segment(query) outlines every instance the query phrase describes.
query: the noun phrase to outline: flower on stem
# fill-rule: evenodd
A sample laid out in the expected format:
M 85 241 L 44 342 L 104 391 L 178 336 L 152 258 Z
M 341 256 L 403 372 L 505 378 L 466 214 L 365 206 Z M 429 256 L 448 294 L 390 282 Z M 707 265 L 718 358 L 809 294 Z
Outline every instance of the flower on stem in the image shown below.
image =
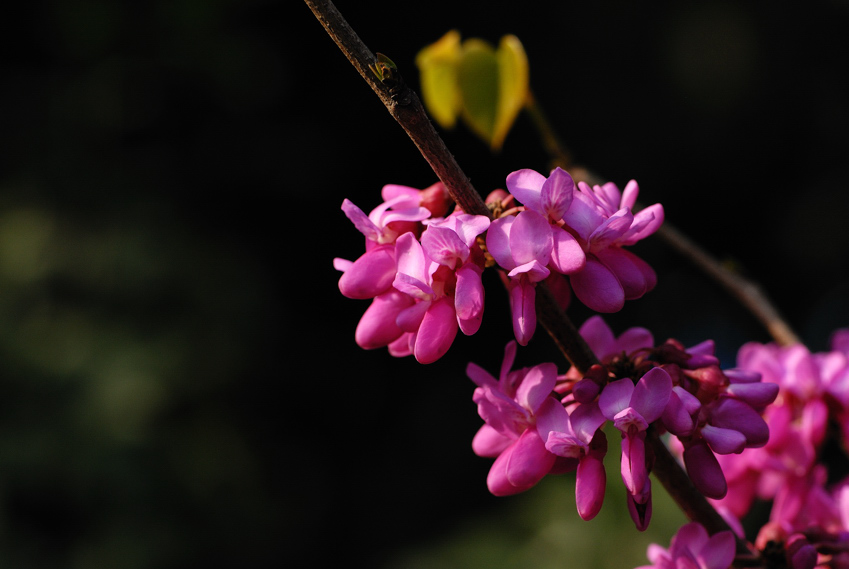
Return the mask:
M 655 287 L 656 275 L 647 263 L 623 247 L 632 245 L 655 232 L 663 222 L 664 212 L 661 204 L 655 204 L 636 213 L 632 212 L 639 190 L 636 181 L 631 180 L 622 192 L 612 183 L 592 187 L 580 181 L 571 204 L 563 216 L 563 221 L 576 238 L 586 255 L 586 263 L 583 269 L 570 275 L 570 282 L 577 298 L 588 307 L 598 312 L 616 312 L 622 308 L 625 300 L 637 299 Z
M 481 325 L 484 294 L 481 279 L 485 258 L 475 239 L 488 228 L 489 220 L 485 217 L 457 213 L 445 218 L 433 218 L 447 212 L 450 198 L 444 184 L 438 183 L 424 190 L 397 185 L 385 185 L 382 191 L 383 202 L 368 215 L 348 200 L 343 201 L 342 210 L 366 238 L 366 252 L 354 262 L 336 258 L 333 265 L 344 273 L 339 282 L 340 291 L 347 297 L 359 299 L 374 299 L 356 327 L 355 340 L 362 348 L 371 349 L 387 346 L 393 356 L 415 355 L 420 362 L 429 363 L 441 357 L 452 343 L 458 328 L 466 334 L 474 334 Z
M 392 284 L 396 289 L 412 298 L 416 302 L 398 313 L 395 322 L 400 330 L 412 334 L 409 338 L 411 352 L 420 363 L 431 363 L 442 357 L 450 347 L 459 328 L 466 334 L 474 334 L 478 329 L 482 318 L 484 292 L 480 277 L 483 269 L 483 256 L 475 244 L 476 237 L 488 228 L 489 221 L 486 217 L 461 214 L 447 220 L 429 225 L 423 234 L 421 244 L 411 232 L 401 235 L 396 242 L 397 273 Z
M 691 522 L 681 527 L 672 539 L 668 550 L 656 544 L 651 544 L 647 550 L 647 556 L 652 565 L 641 566 L 636 569 L 728 569 L 734 560 L 736 543 L 733 533 L 728 530 L 709 536 L 706 529 L 697 522 Z
M 550 272 L 547 266 L 551 257 L 553 242 L 548 222 L 539 214 L 533 211 L 524 211 L 515 216 L 508 216 L 494 220 L 487 231 L 486 243 L 487 249 L 498 264 L 507 271 L 510 279 L 508 286 L 513 322 L 514 333 L 517 341 L 522 345 L 527 345 L 536 328 L 535 285 L 549 276 Z
M 516 342 L 511 342 L 507 345 L 500 374 L 497 380 L 487 372 L 472 362 L 467 366 L 467 375 L 477 385 L 472 400 L 477 404 L 479 414 L 485 423 L 475 436 L 472 445 L 474 452 L 480 456 L 496 458 L 487 477 L 487 486 L 494 495 L 505 496 L 523 492 L 536 484 L 557 465 L 557 456 L 545 448 L 545 440 L 548 434 L 544 426 L 557 421 L 547 417 L 562 410 L 562 405 L 550 395 L 557 377 L 556 366 L 552 363 L 540 364 L 531 368 L 510 371 L 516 355 Z
M 822 451 L 829 442 L 835 447 L 845 446 L 849 424 L 849 355 L 843 348 L 846 331 L 838 331 L 833 335 L 832 351 L 814 354 L 801 344 L 783 347 L 772 344 L 747 343 L 738 352 L 738 369 L 729 371 L 729 376 L 739 382 L 729 388 L 748 388 L 747 376 L 763 376 L 764 384 L 774 387 L 778 393 L 776 403 L 766 408 L 764 417 L 769 430 L 769 439 L 763 447 L 750 453 L 720 457 L 720 464 L 729 483 L 728 496 L 720 502 L 742 518 L 756 498 L 773 501 L 770 521 L 787 532 L 805 529 L 813 525 L 835 531 L 838 507 L 832 492 L 826 486 L 826 478 L 820 462 Z
M 368 216 L 359 208 L 347 199 L 343 201 L 342 210 L 355 226 L 366 238 L 366 252 L 352 263 L 337 259 L 334 263 L 336 268 L 344 271 L 339 281 L 339 288 L 343 295 L 349 298 L 360 299 L 373 298 L 384 292 L 391 286 L 395 271 L 394 244 L 399 235 L 418 229 L 421 221 L 430 217 L 431 213 L 426 207 L 412 206 L 409 192 L 389 190 L 389 194 L 396 194 L 371 211 Z M 397 186 L 386 186 L 390 188 L 401 188 Z M 403 209 L 391 209 L 397 206 Z M 407 190 L 418 191 L 411 188 Z
M 603 459 L 607 451 L 607 437 L 600 428 L 605 423 L 605 419 L 596 403 L 576 406 L 571 416 L 562 405 L 547 403 L 552 409 L 538 418 L 538 427 L 540 434 L 547 433 L 544 437 L 546 450 L 564 458 L 577 459 L 576 488 L 576 504 L 579 515 L 586 521 L 596 517 L 603 503 L 606 481 Z
M 651 494 L 645 451 L 646 432 L 650 424 L 660 419 L 669 401 L 672 390 L 672 381 L 668 373 L 661 368 L 655 367 L 642 376 L 636 384 L 629 378 L 620 379 L 607 384 L 599 396 L 598 403 L 603 416 L 614 422 L 614 426 L 622 433 L 621 473 L 623 482 L 629 494 L 629 508 L 638 529 L 643 530 L 648 526 Z

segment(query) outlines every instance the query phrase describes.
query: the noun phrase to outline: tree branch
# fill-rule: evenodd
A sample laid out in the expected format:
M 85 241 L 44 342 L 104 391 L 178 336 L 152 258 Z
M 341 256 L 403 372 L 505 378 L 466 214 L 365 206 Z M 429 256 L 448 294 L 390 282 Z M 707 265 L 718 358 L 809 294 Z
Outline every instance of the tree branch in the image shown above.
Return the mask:
M 380 79 L 370 67 L 376 64 L 377 60 L 329 0 L 304 0 L 335 42 L 383 102 L 396 121 L 403 127 L 464 213 L 491 216 L 490 212 L 461 169 L 432 125 L 415 93 L 399 83 L 401 77 L 393 76 L 391 83 Z M 696 489 L 660 439 L 655 435 L 650 439 L 655 455 L 654 473 L 689 517 L 702 523 L 710 533 L 729 529 L 725 522 Z M 545 286 L 541 284 L 537 289 L 537 307 L 538 319 L 570 362 L 582 373 L 599 361 Z
M 362 41 L 330 0 L 304 0 L 333 40 L 382 101 L 390 113 L 413 141 L 440 180 L 444 183 L 455 202 L 465 213 L 490 216 L 489 211 L 480 195 L 463 172 L 430 121 L 416 93 L 405 86 L 399 73 L 395 72 L 390 80 L 382 81 L 370 67 L 377 63 L 377 59 Z
M 785 346 L 800 343 L 800 339 L 792 330 L 759 286 L 725 267 L 672 225 L 664 223 L 657 233 L 668 245 L 690 260 L 740 301 L 762 324 L 778 344 Z

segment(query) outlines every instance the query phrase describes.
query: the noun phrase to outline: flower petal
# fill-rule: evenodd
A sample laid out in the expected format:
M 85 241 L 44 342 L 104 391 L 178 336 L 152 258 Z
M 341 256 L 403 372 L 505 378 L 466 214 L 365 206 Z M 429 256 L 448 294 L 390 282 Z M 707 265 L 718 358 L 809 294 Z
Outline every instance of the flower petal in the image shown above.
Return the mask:
M 523 433 L 513 448 L 506 466 L 506 475 L 509 482 L 516 488 L 528 489 L 541 480 L 548 472 L 554 464 L 556 456 L 547 451 L 543 442 L 536 429 L 530 428 Z
M 735 430 L 716 427 L 710 425 L 706 425 L 701 428 L 701 432 L 711 449 L 718 454 L 725 454 L 740 453 L 746 447 L 746 437 L 740 432 Z
M 552 228 L 553 246 L 551 256 L 551 263 L 557 271 L 563 274 L 570 274 L 578 271 L 582 269 L 586 263 L 586 256 L 580 245 L 574 237 L 565 230 L 558 228 Z
M 726 530 L 717 533 L 710 537 L 707 544 L 697 551 L 697 557 L 700 562 L 700 566 L 705 569 L 728 569 L 731 565 L 734 559 L 736 550 L 736 541 L 733 532 Z
M 515 399 L 518 403 L 531 412 L 535 412 L 550 395 L 554 388 L 557 376 L 557 369 L 555 364 L 550 362 L 537 365 L 528 370 L 517 389 Z
M 391 286 L 396 273 L 395 254 L 395 245 L 386 245 L 374 248 L 360 256 L 341 276 L 339 282 L 339 289 L 344 296 L 354 299 L 365 299 L 372 298 L 384 292 Z
M 509 243 L 512 257 L 516 264 L 521 265 L 533 261 L 537 261 L 543 266 L 548 264 L 553 246 L 553 242 L 551 226 L 540 214 L 533 211 L 526 210 L 521 212 L 517 215 L 510 232 Z
M 669 400 L 672 389 L 672 379 L 663 368 L 655 367 L 642 376 L 636 385 L 629 405 L 635 408 L 643 417 L 650 424 L 660 418 Z
M 510 288 L 510 300 L 514 334 L 518 343 L 525 346 L 533 336 L 536 326 L 535 291 L 535 285 L 522 279 L 521 281 L 512 281 Z
M 540 205 L 540 195 L 543 184 L 546 182 L 546 178 L 541 174 L 531 169 L 522 169 L 511 173 L 507 176 L 506 181 L 507 190 L 525 206 L 540 213 L 542 212 Z
M 452 269 L 465 262 L 469 257 L 470 252 L 469 248 L 457 234 L 456 232 L 449 228 L 436 226 L 428 226 L 421 237 L 421 244 L 427 258 Z
M 579 332 L 599 360 L 615 354 L 615 337 L 612 331 L 600 315 L 596 315 L 587 319 L 580 328 Z
M 603 460 L 592 455 L 587 455 L 580 461 L 577 469 L 575 485 L 576 503 L 578 513 L 583 520 L 591 520 L 597 515 L 603 504 L 606 485 L 606 473 L 604 467 Z
M 485 457 L 497 457 L 516 440 L 506 436 L 496 430 L 488 424 L 484 424 L 478 431 L 474 437 L 472 443 L 473 452 L 478 456 Z
M 631 379 L 624 378 L 609 383 L 605 386 L 600 395 L 598 401 L 599 407 L 603 415 L 609 420 L 614 420 L 615 416 L 625 409 L 630 406 L 631 397 L 634 390 L 634 385 Z
M 542 186 L 540 194 L 540 198 L 539 211 L 545 215 L 549 220 L 556 222 L 560 220 L 568 209 L 572 202 L 575 185 L 571 176 L 565 171 L 558 167 L 553 170 Z
M 588 256 L 584 269 L 570 276 L 570 282 L 577 298 L 590 309 L 598 312 L 607 313 L 617 312 L 623 308 L 625 299 L 623 288 L 612 272 L 593 256 Z
M 452 299 L 448 297 L 443 297 L 433 302 L 425 314 L 417 333 L 414 351 L 414 356 L 419 363 L 425 364 L 434 362 L 443 356 L 448 350 L 456 337 L 458 326 Z
M 723 498 L 727 491 L 727 484 L 721 468 L 715 456 L 706 443 L 702 440 L 692 445 L 684 450 L 683 457 L 687 472 L 695 487 L 708 498 L 719 499 Z
M 508 271 L 516 267 L 518 263 L 514 260 L 510 246 L 510 236 L 513 224 L 516 218 L 513 216 L 507 216 L 495 220 L 491 223 L 486 236 L 486 246 L 488 251 L 499 266 Z
M 374 298 L 372 302 L 359 321 L 355 333 L 355 342 L 364 349 L 373 349 L 386 346 L 396 340 L 403 334 L 403 330 L 396 324 L 396 319 L 400 311 L 412 305 L 414 301 L 409 296 L 392 289 Z

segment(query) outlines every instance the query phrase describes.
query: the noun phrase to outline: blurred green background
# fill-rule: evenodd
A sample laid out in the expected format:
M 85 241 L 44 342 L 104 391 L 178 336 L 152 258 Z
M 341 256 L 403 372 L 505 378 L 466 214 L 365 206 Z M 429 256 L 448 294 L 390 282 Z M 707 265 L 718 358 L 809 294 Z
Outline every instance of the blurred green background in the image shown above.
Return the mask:
M 101 0 L 41 0 L 2 7 L 2 87 L 0 91 L 0 566 L 22 568 L 306 567 L 330 561 L 350 567 L 635 567 L 652 539 L 666 544 L 682 518 L 655 487 L 655 521 L 647 535 L 632 529 L 619 488 L 616 445 L 611 443 L 610 494 L 598 520 L 583 524 L 576 515 L 570 477 L 550 479 L 523 496 L 493 499 L 483 484 L 490 461 L 473 456 L 469 443 L 479 424 L 464 369 L 470 359 L 495 372 L 511 334 L 505 300 L 494 281 L 483 329 L 430 367 L 355 348 L 352 331 L 366 304 L 339 296 L 332 257 L 356 258 L 363 241 L 338 208 L 345 196 L 369 211 L 385 182 L 424 187 L 435 181 L 426 164 L 302 3 L 295 0 L 160 0 L 142 3 Z M 437 0 L 421 5 L 341 0 L 336 3 L 369 46 L 390 56 L 415 88 L 414 54 L 451 28 L 494 42 L 508 32 L 520 36 L 530 57 L 532 89 L 578 160 L 621 185 L 636 177 L 645 203 L 664 202 L 668 219 L 762 283 L 814 350 L 824 350 L 831 329 L 849 325 L 848 137 L 849 89 L 846 74 L 849 9 L 846 2 L 555 2 L 521 3 Z M 609 319 L 617 333 L 634 324 L 652 327 L 659 341 L 673 335 L 688 344 L 713 336 L 726 366 L 744 340 L 768 340 L 762 329 L 710 282 L 656 242 L 635 248 L 661 275 L 657 290 Z M 546 159 L 527 118 L 521 118 L 497 156 L 462 128 L 444 135 L 457 159 L 482 193 L 502 185 L 507 172 L 524 167 L 546 170 Z M 518 356 L 523 366 L 558 357 L 543 334 Z M 572 316 L 579 323 L 590 314 L 576 306 Z

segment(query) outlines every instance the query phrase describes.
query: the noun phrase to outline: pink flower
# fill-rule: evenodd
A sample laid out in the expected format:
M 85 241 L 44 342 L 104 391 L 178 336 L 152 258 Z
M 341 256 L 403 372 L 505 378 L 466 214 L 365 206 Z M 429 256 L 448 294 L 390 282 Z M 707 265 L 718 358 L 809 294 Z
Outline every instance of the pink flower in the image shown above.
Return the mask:
M 630 493 L 634 495 L 641 493 L 648 475 L 645 462 L 645 436 L 649 425 L 660 418 L 669 400 L 672 389 L 672 381 L 668 373 L 661 368 L 652 368 L 635 384 L 631 379 L 625 378 L 611 382 L 604 388 L 599 397 L 599 408 L 606 418 L 613 421 L 622 434 L 622 455 L 621 466 L 623 482 Z
M 656 285 L 656 274 L 646 262 L 623 248 L 632 245 L 655 232 L 663 222 L 664 214 L 661 204 L 655 204 L 636 213 L 632 212 L 639 190 L 636 182 L 632 180 L 626 186 L 622 194 L 613 182 L 592 187 L 581 181 L 570 206 L 563 216 L 563 221 L 581 245 L 586 255 L 586 263 L 583 269 L 570 275 L 570 281 L 578 299 L 591 309 L 600 312 L 616 312 L 622 308 L 625 300 L 638 299 Z
M 478 386 L 475 390 L 473 398 L 485 423 L 475 436 L 472 445 L 474 452 L 480 456 L 496 457 L 487 478 L 487 486 L 494 495 L 503 496 L 522 492 L 532 487 L 555 467 L 557 457 L 546 449 L 545 442 L 548 432 L 538 427 L 538 421 L 548 425 L 546 416 L 557 411 L 561 404 L 550 395 L 556 381 L 557 371 L 554 363 L 544 363 L 529 369 L 510 371 L 516 352 L 516 342 L 510 342 L 505 349 L 505 356 L 498 381 L 476 364 L 470 363 L 467 368 L 467 374 Z
M 452 219 L 430 225 L 423 234 L 421 244 L 411 232 L 404 234 L 396 240 L 395 253 L 398 269 L 392 284 L 396 289 L 412 298 L 415 303 L 397 313 L 395 323 L 400 330 L 414 334 L 410 339 L 413 354 L 420 363 L 431 363 L 442 357 L 453 343 L 459 326 L 467 335 L 478 331 L 482 317 L 484 292 L 480 277 L 483 269 L 483 256 L 475 244 L 475 238 L 489 226 L 487 217 L 462 214 Z
M 417 206 L 393 211 L 394 206 L 403 205 L 410 206 L 410 195 L 402 194 L 382 203 L 368 215 L 347 199 L 343 200 L 342 209 L 355 226 L 366 238 L 366 252 L 352 263 L 339 259 L 334 260 L 334 267 L 344 271 L 339 283 L 340 292 L 348 298 L 361 299 L 373 298 L 391 287 L 395 274 L 394 244 L 399 235 L 416 229 L 419 222 L 431 216 L 430 210 Z
M 823 503 L 823 490 L 818 490 L 814 473 L 829 422 L 842 426 L 844 439 L 849 428 L 847 404 L 849 400 L 849 357 L 841 350 L 813 354 L 803 345 L 782 347 L 772 344 L 747 343 L 738 352 L 738 369 L 725 372 L 732 382 L 727 390 L 729 394 L 756 409 L 761 402 L 755 385 L 769 386 L 778 392 L 775 404 L 765 408 L 764 417 L 769 433 L 765 446 L 755 451 L 721 458 L 720 462 L 729 484 L 728 497 L 721 502 L 739 516 L 744 515 L 755 498 L 774 501 L 771 519 L 776 523 L 797 527 L 801 505 L 806 504 L 807 515 L 815 515 L 812 504 Z M 741 421 L 741 416 L 733 409 L 727 408 L 719 421 Z M 746 374 L 763 377 L 763 382 L 748 382 Z M 833 346 L 839 346 L 842 335 L 838 331 L 833 337 Z
M 570 416 L 562 405 L 551 399 L 545 402 L 551 408 L 548 413 L 541 414 L 537 423 L 540 434 L 547 433 L 544 437 L 546 449 L 559 456 L 578 460 L 576 479 L 576 502 L 579 515 L 586 521 L 595 517 L 603 504 L 606 482 L 603 460 L 607 450 L 607 437 L 600 428 L 606 420 L 595 403 L 577 406 Z
M 629 511 L 638 529 L 642 531 L 646 529 L 650 520 L 651 510 L 651 489 L 646 462 L 645 446 L 646 432 L 650 424 L 660 419 L 669 401 L 672 391 L 672 381 L 668 373 L 661 368 L 656 367 L 649 370 L 635 385 L 631 379 L 625 378 L 611 382 L 602 391 L 598 400 L 600 411 L 622 432 L 621 471 L 622 479 L 629 494 L 628 499 Z
M 652 544 L 648 547 L 647 556 L 652 565 L 642 566 L 636 569 L 728 569 L 734 560 L 736 543 L 733 533 L 727 530 L 710 536 L 702 525 L 696 522 L 683 525 L 672 539 L 668 550 L 656 544 Z
M 527 169 L 516 171 L 508 175 L 506 185 L 511 194 L 523 204 L 526 210 L 530 210 L 540 214 L 548 221 L 552 238 L 551 265 L 558 273 L 571 274 L 584 268 L 586 257 L 577 240 L 562 227 L 563 216 L 571 205 L 575 188 L 573 178 L 559 167 L 553 170 L 548 178 L 533 170 Z
M 553 248 L 553 240 L 549 224 L 543 216 L 528 209 L 515 216 L 502 217 L 493 221 L 488 230 L 486 240 L 487 249 L 499 266 L 508 271 L 510 281 L 508 285 L 515 337 L 521 345 L 526 345 L 534 333 L 536 326 L 535 293 L 536 283 L 548 277 L 550 273 L 548 266 Z

